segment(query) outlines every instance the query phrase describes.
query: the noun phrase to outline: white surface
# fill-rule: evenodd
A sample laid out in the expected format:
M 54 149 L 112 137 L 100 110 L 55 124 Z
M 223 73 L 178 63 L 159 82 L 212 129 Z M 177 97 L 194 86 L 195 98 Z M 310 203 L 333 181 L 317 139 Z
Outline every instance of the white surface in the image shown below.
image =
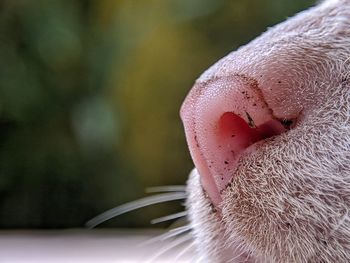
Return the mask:
M 109 230 L 68 230 L 46 231 L 25 230 L 11 231 L 0 231 L 0 263 L 60 263 L 64 262 L 71 263 L 80 263 L 78 262 L 90 263 L 94 262 L 101 263 L 113 263 L 152 262 L 156 263 L 163 262 L 194 262 L 193 256 L 187 253 L 175 260 L 176 256 L 187 246 L 180 246 L 175 249 L 163 254 L 152 261 L 150 261 L 161 249 L 169 245 L 172 241 L 160 241 L 146 245 L 141 244 L 153 237 L 162 233 L 161 231 L 139 230 Z

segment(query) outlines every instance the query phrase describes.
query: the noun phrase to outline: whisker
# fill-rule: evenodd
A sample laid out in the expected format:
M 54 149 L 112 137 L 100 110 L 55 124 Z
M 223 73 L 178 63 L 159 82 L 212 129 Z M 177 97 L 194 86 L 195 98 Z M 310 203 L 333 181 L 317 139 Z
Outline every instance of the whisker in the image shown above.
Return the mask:
M 182 218 L 180 217 L 185 217 L 188 213 L 187 211 L 184 211 L 176 213 L 170 215 L 158 218 L 151 220 L 151 224 L 155 224 L 168 221 L 175 219 Z
M 186 254 L 186 252 L 188 252 L 193 246 L 194 248 L 195 243 L 193 242 L 192 242 L 187 246 L 180 252 L 178 254 L 174 259 L 174 262 L 178 262 L 176 261 L 179 260 L 181 257 L 182 256 Z
M 166 186 L 159 186 L 146 188 L 145 192 L 148 193 L 165 192 L 186 192 L 186 186 L 184 185 L 168 185 Z
M 192 235 L 188 234 L 187 235 L 180 237 L 176 239 L 175 240 L 164 247 L 158 252 L 150 259 L 146 262 L 152 262 L 156 259 L 160 257 L 162 255 L 174 248 L 182 244 L 183 244 L 189 240 L 192 239 Z
M 200 257 L 196 259 L 195 263 L 200 263 L 202 261 L 202 257 Z
M 125 213 L 144 207 L 155 204 L 176 200 L 186 199 L 186 193 L 182 192 L 172 192 L 170 193 L 164 193 L 146 197 L 130 202 L 124 204 L 111 209 L 106 211 L 99 215 L 93 218 L 86 223 L 87 228 L 92 228 L 110 219 Z
M 145 246 L 159 241 L 163 241 L 168 239 L 174 237 L 178 236 L 186 232 L 191 230 L 193 228 L 189 225 L 185 225 L 185 226 L 178 227 L 173 229 L 171 229 L 165 233 L 157 236 L 146 241 L 138 245 L 141 246 Z

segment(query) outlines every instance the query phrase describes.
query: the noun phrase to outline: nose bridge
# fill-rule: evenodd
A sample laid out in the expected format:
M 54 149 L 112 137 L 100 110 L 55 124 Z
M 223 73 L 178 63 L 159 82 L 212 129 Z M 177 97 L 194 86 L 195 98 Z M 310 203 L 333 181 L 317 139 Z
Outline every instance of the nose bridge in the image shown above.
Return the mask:
M 181 115 L 184 125 L 186 137 L 194 163 L 201 177 L 201 181 L 204 188 L 208 193 L 213 202 L 217 204 L 221 201 L 220 191 L 224 189 L 231 180 L 241 153 L 245 149 L 263 136 L 257 127 L 274 119 L 271 111 L 260 93 L 258 83 L 254 80 L 242 75 L 233 75 L 228 77 L 223 77 L 214 79 L 205 83 L 197 83 L 186 99 L 181 110 Z M 276 126 L 277 132 L 283 128 Z

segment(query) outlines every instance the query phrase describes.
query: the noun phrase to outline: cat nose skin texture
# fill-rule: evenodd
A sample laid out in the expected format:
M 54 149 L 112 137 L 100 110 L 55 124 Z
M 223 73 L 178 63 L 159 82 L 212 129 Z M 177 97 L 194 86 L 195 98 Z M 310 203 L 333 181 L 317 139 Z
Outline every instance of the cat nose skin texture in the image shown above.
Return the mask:
M 249 151 L 254 151 L 254 143 L 272 136 L 283 133 L 286 129 L 282 123 L 274 117 L 273 112 L 269 107 L 264 98 L 256 82 L 248 77 L 243 75 L 235 75 L 227 77 L 220 77 L 209 81 L 196 83 L 184 102 L 181 109 L 181 117 L 183 121 L 185 132 L 191 155 L 197 170 L 201 177 L 201 183 L 214 205 L 218 205 L 221 201 L 220 193 L 229 183 L 234 175 L 240 155 L 249 148 Z

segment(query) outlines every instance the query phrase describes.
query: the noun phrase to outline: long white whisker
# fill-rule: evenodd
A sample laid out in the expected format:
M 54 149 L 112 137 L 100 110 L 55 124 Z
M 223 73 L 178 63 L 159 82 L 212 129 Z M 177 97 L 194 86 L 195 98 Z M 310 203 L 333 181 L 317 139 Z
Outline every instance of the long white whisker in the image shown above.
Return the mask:
M 186 242 L 191 239 L 192 239 L 192 235 L 188 234 L 187 235 L 180 237 L 176 239 L 175 240 L 164 247 L 150 259 L 147 262 L 149 263 L 160 257 L 160 256 L 164 254 L 170 250 Z
M 180 252 L 178 254 L 174 259 L 174 262 L 178 262 L 176 261 L 179 260 L 181 257 L 182 256 L 188 251 L 195 245 L 194 242 L 192 242 L 187 246 Z
M 169 185 L 165 186 L 159 186 L 146 188 L 146 193 L 166 192 L 186 192 L 186 186 L 184 185 Z
M 203 260 L 203 256 L 200 256 L 195 259 L 195 263 L 201 263 Z
M 178 213 L 177 213 L 162 217 L 151 220 L 151 224 L 155 224 L 168 221 L 179 218 L 184 217 L 189 213 L 187 211 L 183 211 Z
M 185 225 L 185 226 L 178 227 L 170 230 L 163 234 L 159 235 L 144 242 L 139 245 L 139 246 L 143 246 L 151 244 L 159 241 L 163 241 L 173 237 L 175 237 L 184 233 L 191 230 L 193 228 L 189 225 Z
M 131 211 L 144 207 L 151 205 L 165 202 L 169 201 L 185 199 L 186 198 L 186 194 L 182 192 L 173 192 L 171 193 L 167 193 L 159 194 L 143 198 L 130 202 L 124 204 L 111 209 L 93 218 L 86 223 L 86 227 L 92 228 L 112 218 Z

